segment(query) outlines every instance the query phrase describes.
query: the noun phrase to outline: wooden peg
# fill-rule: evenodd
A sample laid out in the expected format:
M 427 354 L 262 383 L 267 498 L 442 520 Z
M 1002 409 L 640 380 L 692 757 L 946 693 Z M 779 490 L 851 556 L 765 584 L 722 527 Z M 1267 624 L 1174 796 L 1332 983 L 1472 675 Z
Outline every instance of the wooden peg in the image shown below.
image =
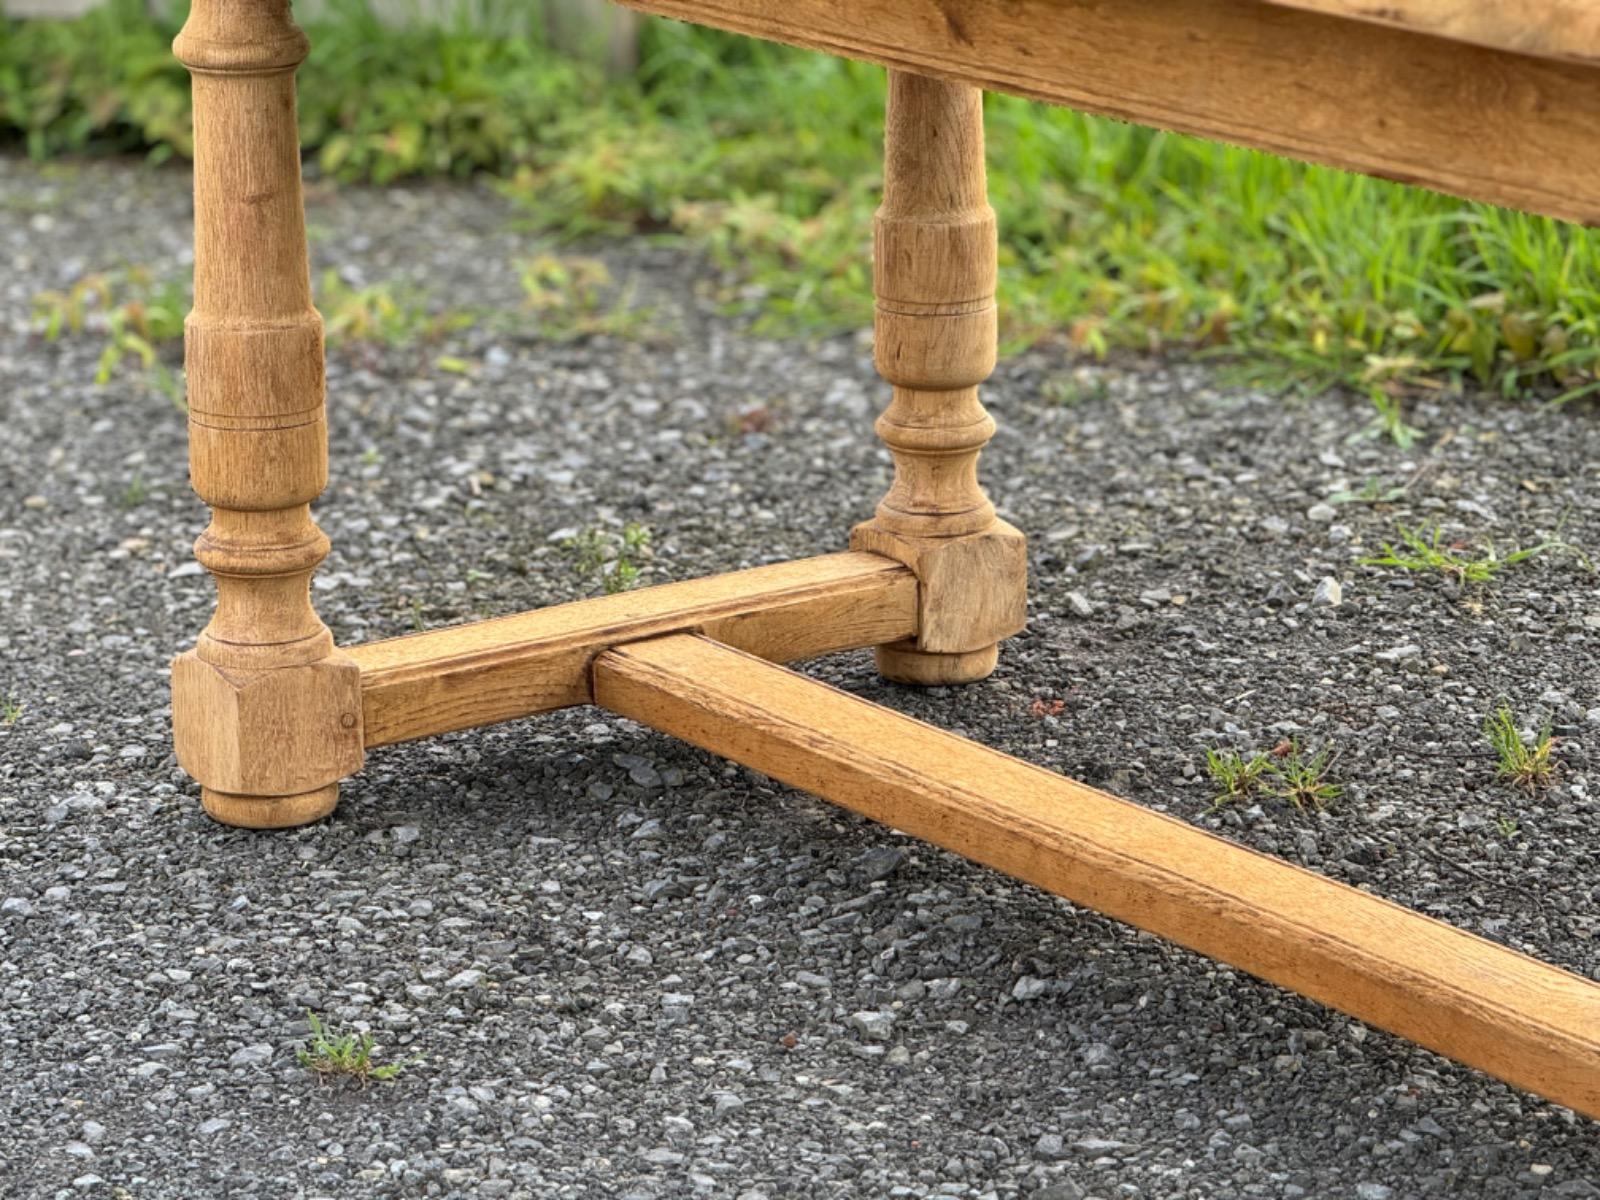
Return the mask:
M 912 567 L 922 587 L 918 639 L 878 648 L 879 668 L 890 679 L 917 684 L 965 683 L 988 676 L 995 664 L 998 641 L 1020 630 L 1025 620 L 1026 552 L 1022 534 L 998 519 L 977 478 L 978 458 L 996 428 L 979 400 L 978 385 L 992 373 L 996 359 L 996 222 L 986 194 L 981 92 L 977 89 L 891 69 L 886 120 L 884 196 L 875 221 L 875 364 L 892 388 L 892 399 L 875 428 L 894 456 L 895 476 L 873 519 L 852 530 L 851 547 L 887 555 Z
M 179 763 L 202 784 L 203 805 L 219 821 L 251 827 L 281 827 L 318 819 L 336 806 L 339 780 L 363 762 L 359 670 L 335 645 L 310 603 L 310 577 L 330 548 L 308 507 L 328 481 L 322 320 L 311 302 L 296 120 L 294 72 L 309 49 L 284 0 L 196 0 L 173 50 L 192 74 L 195 141 L 195 300 L 186 327 L 191 483 L 212 510 L 212 522 L 196 544 L 196 556 L 216 579 L 218 607 L 195 648 L 174 661 L 174 735 Z

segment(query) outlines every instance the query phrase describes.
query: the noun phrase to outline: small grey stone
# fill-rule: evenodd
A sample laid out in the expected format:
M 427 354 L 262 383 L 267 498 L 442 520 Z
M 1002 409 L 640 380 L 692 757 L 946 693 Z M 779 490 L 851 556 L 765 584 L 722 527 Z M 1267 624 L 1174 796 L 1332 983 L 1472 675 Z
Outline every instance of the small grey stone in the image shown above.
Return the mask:
M 230 1119 L 222 1117 L 212 1117 L 203 1122 L 199 1127 L 199 1133 L 203 1136 L 213 1136 L 230 1127 L 233 1123 Z
M 1337 517 L 1337 510 L 1331 505 L 1319 502 L 1308 509 L 1306 515 L 1308 520 L 1320 524 L 1329 524 Z
M 20 897 L 10 897 L 0 903 L 0 915 L 18 918 L 26 918 L 34 915 L 34 907 L 27 899 Z
M 1053 989 L 1050 981 L 1031 976 L 1023 976 L 1017 980 L 1012 989 L 1012 997 L 1019 1002 L 1025 1002 L 1041 997 Z
M 269 1043 L 255 1043 L 236 1050 L 229 1058 L 228 1064 L 231 1068 L 250 1067 L 264 1064 L 270 1061 L 274 1053 L 274 1049 Z
M 1109 1066 L 1115 1062 L 1117 1057 L 1114 1049 L 1107 1043 L 1096 1042 L 1087 1044 L 1081 1052 L 1081 1057 L 1085 1065 L 1092 1068 Z
M 1080 591 L 1068 591 L 1065 597 L 1069 609 L 1073 615 L 1083 619 L 1093 616 L 1094 608 L 1092 602 Z
M 1389 1200 L 1393 1195 L 1393 1189 L 1386 1185 L 1373 1182 L 1358 1182 L 1355 1189 L 1358 1200 Z
M 873 847 L 855 861 L 854 865 L 857 875 L 863 882 L 870 883 L 887 878 L 905 861 L 906 853 L 902 848 L 891 846 Z
M 894 1020 L 892 1014 L 883 1011 L 863 1010 L 852 1014 L 847 1021 L 848 1025 L 868 1041 L 885 1042 L 891 1039 Z
M 1325 576 L 1318 582 L 1313 597 L 1313 604 L 1320 607 L 1338 607 L 1342 602 L 1342 586 L 1338 580 L 1331 576 Z
M 1374 656 L 1377 661 L 1388 663 L 1395 663 L 1419 656 L 1422 650 L 1418 645 L 1407 643 L 1382 651 L 1376 652 Z
M 1033 1193 L 1029 1200 L 1084 1200 L 1086 1193 L 1075 1183 L 1069 1180 L 1062 1180 L 1054 1183 Z
M 1039 1157 L 1049 1160 L 1057 1160 L 1065 1157 L 1065 1142 L 1061 1135 L 1054 1133 L 1045 1133 L 1040 1136 L 1034 1145 L 1034 1151 Z
M 444 987 L 451 990 L 462 990 L 472 988 L 481 982 L 485 976 L 482 970 L 470 967 L 459 972 L 445 982 Z
M 1101 1156 L 1113 1153 L 1117 1151 L 1131 1148 L 1128 1143 L 1112 1139 L 1096 1137 L 1086 1137 L 1073 1142 L 1073 1148 L 1083 1154 L 1097 1156 Z
M 745 1108 L 745 1102 L 740 1096 L 732 1092 L 723 1091 L 714 1093 L 713 1097 L 714 1111 L 714 1116 L 719 1119 Z

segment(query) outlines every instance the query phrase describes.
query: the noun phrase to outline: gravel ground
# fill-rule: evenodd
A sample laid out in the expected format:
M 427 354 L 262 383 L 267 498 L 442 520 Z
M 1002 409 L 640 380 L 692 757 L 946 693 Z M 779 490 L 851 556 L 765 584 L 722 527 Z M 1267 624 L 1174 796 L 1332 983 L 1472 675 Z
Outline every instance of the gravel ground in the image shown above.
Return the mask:
M 211 824 L 170 753 L 166 663 L 205 623 L 212 592 L 189 555 L 205 513 L 186 485 L 182 413 L 131 369 L 95 386 L 96 336 L 42 342 L 28 327 L 32 294 L 123 263 L 187 269 L 187 175 L 114 164 L 44 170 L 1 159 L 0 696 L 22 705 L 0 748 L 0 1194 L 139 1197 L 1223 1197 L 1600 1196 L 1600 1127 L 1361 1024 L 887 831 L 623 720 L 585 710 L 375 752 L 330 821 L 292 833 L 257 835 Z M 984 469 L 999 509 L 1032 536 L 1032 620 L 985 685 L 917 693 L 879 683 L 864 652 L 808 665 L 815 676 L 1600 979 L 1600 838 L 1587 770 L 1600 735 L 1600 605 L 1594 574 L 1574 556 L 1547 553 L 1482 588 L 1356 564 L 1403 521 L 1509 551 L 1552 531 L 1600 552 L 1600 432 L 1592 415 L 1448 396 L 1417 410 L 1418 446 L 1351 440 L 1367 410 L 1337 395 L 1286 405 L 1180 359 L 1083 365 L 1039 351 L 1005 362 L 986 394 L 1000 427 Z M 861 337 L 807 343 L 761 338 L 719 312 L 731 284 L 697 260 L 639 241 L 592 248 L 649 314 L 645 338 L 542 339 L 521 304 L 515 261 L 536 248 L 486 190 L 312 191 L 313 256 L 354 282 L 425 280 L 432 304 L 497 312 L 427 348 L 341 347 L 330 358 L 333 482 L 318 511 L 334 543 L 315 598 L 342 643 L 571 599 L 595 590 L 559 545 L 565 531 L 638 520 L 655 533 L 647 583 L 835 550 L 885 486 L 888 465 L 870 430 L 883 397 Z M 1273 799 L 1213 810 L 1206 747 L 1270 747 L 1288 734 L 1333 749 L 1342 795 L 1320 814 Z M 1501 694 L 1531 721 L 1547 713 L 1561 738 L 1558 784 L 1531 798 L 1496 782 L 1479 724 Z M 295 1062 L 309 1011 L 375 1035 L 384 1061 L 424 1060 L 368 1089 L 319 1083 Z M 1328 502 L 1369 487 L 1386 502 Z

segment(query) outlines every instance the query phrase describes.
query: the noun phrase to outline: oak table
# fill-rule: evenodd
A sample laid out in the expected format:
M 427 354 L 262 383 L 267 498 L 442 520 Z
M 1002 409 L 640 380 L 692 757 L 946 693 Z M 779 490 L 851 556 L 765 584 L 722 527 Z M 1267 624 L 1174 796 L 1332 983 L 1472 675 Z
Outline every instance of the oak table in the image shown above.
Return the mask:
M 977 479 L 977 460 L 994 427 L 977 394 L 996 362 L 995 219 L 986 199 L 981 89 L 1010 92 L 1587 223 L 1600 218 L 1600 0 L 1390 0 L 741 0 L 628 0 L 641 10 L 880 63 L 889 68 L 883 203 L 875 222 L 875 360 L 892 396 L 875 428 L 895 459 L 894 483 L 842 552 L 339 649 L 311 606 L 309 580 L 330 547 L 309 509 L 326 484 L 323 333 L 310 293 L 292 76 L 309 49 L 284 0 L 196 0 L 174 50 L 193 75 L 195 138 L 195 304 L 185 327 L 192 484 L 213 512 L 195 553 L 217 582 L 217 610 L 194 647 L 174 661 L 176 753 L 216 819 L 253 828 L 286 827 L 327 816 L 367 748 L 583 704 L 598 704 L 1387 1029 L 1592 1117 L 1600 1117 L 1600 985 L 1406 909 L 821 685 L 776 664 L 872 645 L 882 674 L 905 684 L 976 683 L 994 669 L 998 645 L 1025 623 L 1025 538 L 996 516 Z

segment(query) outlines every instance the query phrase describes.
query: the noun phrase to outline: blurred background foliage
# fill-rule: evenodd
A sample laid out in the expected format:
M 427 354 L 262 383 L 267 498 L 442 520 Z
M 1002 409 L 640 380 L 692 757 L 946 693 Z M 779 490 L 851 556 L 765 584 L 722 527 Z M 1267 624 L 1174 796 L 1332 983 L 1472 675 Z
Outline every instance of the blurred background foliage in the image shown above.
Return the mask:
M 1600 242 L 1586 230 L 1388 183 L 1002 97 L 987 101 L 992 194 L 1001 221 L 1004 336 L 1011 349 L 1049 339 L 1098 355 L 1120 347 L 1220 354 L 1261 383 L 1287 387 L 1348 383 L 1386 400 L 1466 383 L 1563 401 L 1600 389 Z M 302 137 L 310 170 L 344 183 L 385 184 L 409 178 L 490 176 L 543 231 L 573 238 L 630 233 L 686 239 L 749 276 L 765 327 L 832 332 L 870 321 L 870 221 L 881 179 L 881 70 L 661 21 L 643 26 L 637 70 L 621 78 L 554 50 L 534 31 L 508 37 L 480 19 L 390 24 L 359 0 L 336 0 L 306 24 L 314 49 L 299 75 Z M 190 154 L 187 77 L 168 50 L 183 14 L 153 17 L 138 0 L 117 0 L 75 21 L 0 21 L 0 142 L 40 159 L 99 152 L 140 153 L 155 162 Z

